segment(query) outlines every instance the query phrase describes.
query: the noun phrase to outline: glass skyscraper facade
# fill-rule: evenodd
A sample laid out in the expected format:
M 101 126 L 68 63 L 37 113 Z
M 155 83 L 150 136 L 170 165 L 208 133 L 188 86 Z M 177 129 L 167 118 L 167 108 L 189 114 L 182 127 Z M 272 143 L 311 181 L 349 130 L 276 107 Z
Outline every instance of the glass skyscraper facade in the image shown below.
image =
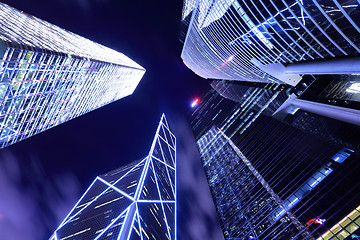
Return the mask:
M 344 107 L 354 109 L 360 110 L 360 75 L 324 75 L 322 76 L 318 76 L 316 81 L 313 82 L 300 97 L 300 99 L 326 104 Z
M 211 99 L 216 99 L 211 101 L 215 112 L 219 112 L 223 111 L 222 107 L 234 109 L 228 117 L 234 117 L 247 120 L 242 123 L 238 126 L 244 130 L 244 126 L 248 126 L 261 114 L 269 116 L 273 116 L 289 97 L 294 92 L 300 95 L 299 99 L 303 99 L 311 103 L 316 102 L 323 103 L 329 106 L 338 106 L 349 109 L 349 111 L 360 109 L 356 91 L 349 91 L 350 86 L 356 85 L 358 81 L 358 76 L 349 76 L 345 79 L 340 79 L 345 75 L 337 75 L 331 82 L 329 77 L 322 76 L 314 82 L 310 83 L 308 88 L 302 84 L 298 87 L 294 88 L 285 85 L 273 84 L 247 83 L 243 82 L 239 83 L 234 81 L 216 80 L 211 83 L 213 90 L 209 90 L 201 101 L 207 102 Z M 287 110 L 287 114 L 281 121 L 331 142 L 355 150 L 360 150 L 360 140 L 359 138 L 360 130 L 359 126 L 318 115 L 314 113 L 302 110 L 295 106 L 290 106 Z M 208 109 L 204 111 L 199 109 L 202 113 L 198 115 L 199 118 L 201 114 L 210 115 L 214 113 Z M 360 124 L 360 118 L 358 114 L 358 121 Z M 237 111 L 238 107 L 242 109 Z M 304 93 L 301 92 L 306 88 Z M 216 119 L 218 116 L 213 115 Z
M 47 22 L 26 14 L 0 2 L 0 147 L 2 148 L 86 113 L 107 104 L 132 94 L 146 70 L 124 55 L 120 53 L 84 38 L 60 28 Z
M 215 80 L 201 98 L 202 104 L 194 110 L 192 124 L 193 131 L 196 138 L 196 140 L 212 127 L 215 124 L 219 126 L 222 131 L 225 131 L 231 135 L 236 132 L 241 134 L 262 114 L 269 116 L 271 116 L 286 99 L 289 93 L 286 89 L 281 89 L 278 84 L 272 89 L 258 88 L 249 86 L 237 85 L 233 85 Z M 235 120 L 239 121 L 239 124 L 236 124 Z
M 176 239 L 176 138 L 170 130 L 166 119 L 163 114 L 148 156 L 142 159 L 103 175 L 98 176 L 54 233 L 50 240 L 80 239 L 85 240 L 106 239 L 137 240 L 154 239 L 162 240 L 167 239 L 172 240 Z
M 283 75 L 283 68 L 288 64 L 302 62 L 310 60 L 318 60 L 349 56 L 360 53 L 359 42 L 360 29 L 357 20 L 360 16 L 359 1 L 355 0 L 340 1 L 336 0 L 313 0 L 309 1 L 297 0 L 251 1 L 245 0 L 216 0 L 212 1 L 200 0 L 185 0 L 182 19 L 189 25 L 181 56 L 187 66 L 197 74 L 205 78 L 288 84 L 294 86 L 301 80 L 300 76 Z
M 219 94 L 223 97 L 239 103 L 246 103 L 248 107 L 256 111 L 266 115 L 271 116 L 287 99 L 290 95 L 292 89 L 285 85 L 273 84 L 255 84 L 261 86 L 258 86 L 246 85 L 232 81 L 233 82 L 222 81 L 218 80 L 211 83 L 211 87 L 216 90 L 218 94 Z
M 359 235 L 360 221 L 359 203 L 360 195 L 360 180 L 358 174 L 360 168 L 359 153 L 349 148 L 329 142 L 265 115 L 243 105 L 223 98 L 211 88 L 204 96 L 197 108 L 193 111 L 191 124 L 216 208 L 219 220 L 226 239 L 300 239 L 314 239 L 318 240 L 339 239 L 351 239 L 352 234 Z M 256 99 L 252 99 L 251 103 L 256 103 Z

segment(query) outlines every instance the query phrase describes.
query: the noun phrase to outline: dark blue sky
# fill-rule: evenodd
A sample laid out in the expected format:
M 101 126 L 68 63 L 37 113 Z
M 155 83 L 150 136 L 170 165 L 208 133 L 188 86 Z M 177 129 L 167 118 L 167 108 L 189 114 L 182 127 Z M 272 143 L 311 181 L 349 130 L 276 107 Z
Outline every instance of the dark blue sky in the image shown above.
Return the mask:
M 176 134 L 186 132 L 186 113 L 193 98 L 200 95 L 211 82 L 198 77 L 185 67 L 180 57 L 182 45 L 179 41 L 182 1 L 161 0 L 157 1 L 134 0 L 128 1 L 108 0 L 7 0 L 4 3 L 123 53 L 144 67 L 147 71 L 133 95 L 37 135 L 0 151 L 0 188 L 7 191 L 6 197 L 0 199 L 0 232 L 6 228 L 8 232 L 4 239 L 46 239 L 51 231 L 97 175 L 102 174 L 147 155 L 161 114 L 165 113 Z M 216 229 L 214 212 L 206 209 L 211 203 L 205 203 L 210 194 L 197 185 L 192 188 L 184 189 L 185 196 L 180 208 L 197 216 L 180 215 L 183 231 L 190 234 L 182 239 L 219 239 L 219 233 L 208 231 Z M 188 160 L 194 165 L 183 165 L 182 169 L 188 179 L 193 179 L 207 188 L 200 166 L 191 133 L 177 138 L 186 151 L 182 156 L 192 155 Z M 13 226 L 5 226 L 1 221 L 7 218 L 13 222 Z M 192 204 L 196 202 L 204 206 L 198 208 Z M 20 232 L 28 233 L 27 237 L 22 236 Z M 183 186 L 193 186 L 189 182 Z

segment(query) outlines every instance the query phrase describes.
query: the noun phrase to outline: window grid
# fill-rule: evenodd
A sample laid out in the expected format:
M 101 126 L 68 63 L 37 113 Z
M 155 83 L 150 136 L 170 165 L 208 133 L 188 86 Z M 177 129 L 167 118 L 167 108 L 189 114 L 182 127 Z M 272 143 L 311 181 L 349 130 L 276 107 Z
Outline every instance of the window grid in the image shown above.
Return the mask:
M 196 4 L 192 1 L 184 1 L 184 17 L 192 12 L 189 26 L 182 53 L 182 57 L 186 65 L 196 73 L 205 78 L 275 83 L 282 83 L 282 81 L 272 76 L 255 66 L 252 60 L 258 60 L 263 65 L 280 63 L 284 64 L 328 57 L 336 57 L 360 53 L 360 36 L 359 38 L 360 29 L 355 20 L 359 18 L 359 2 L 355 0 L 341 1 L 319 0 L 306 1 L 298 0 L 284 0 L 260 1 L 256 2 L 251 0 L 251 4 L 243 0 L 217 0 L 211 3 L 204 0 L 198 0 Z
M 122 54 L 50 24 L 32 16 L 27 15 L 4 4 L 0 3 L 0 144 L 2 148 L 50 128 L 133 93 L 145 71 L 141 66 Z

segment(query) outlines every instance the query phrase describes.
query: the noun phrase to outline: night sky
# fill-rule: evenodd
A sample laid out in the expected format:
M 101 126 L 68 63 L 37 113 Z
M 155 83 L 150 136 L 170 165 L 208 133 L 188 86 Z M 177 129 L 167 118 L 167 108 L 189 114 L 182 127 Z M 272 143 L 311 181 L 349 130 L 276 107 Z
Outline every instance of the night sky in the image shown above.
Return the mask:
M 179 41 L 182 1 L 166 0 L 153 1 L 137 0 L 126 1 L 110 0 L 11 0 L 3 2 L 20 10 L 123 53 L 145 68 L 146 73 L 132 96 L 122 99 L 16 144 L 0 150 L 0 239 L 47 239 L 95 177 L 138 159 L 145 157 L 148 153 L 161 113 L 165 113 L 178 139 L 178 162 L 184 162 L 178 169 L 185 180 L 178 179 L 179 193 L 183 193 L 179 205 L 179 239 L 221 239 L 206 183 L 197 154 L 195 144 L 187 124 L 186 116 L 193 98 L 199 96 L 209 85 L 210 81 L 202 79 L 186 68 L 180 57 L 182 45 Z

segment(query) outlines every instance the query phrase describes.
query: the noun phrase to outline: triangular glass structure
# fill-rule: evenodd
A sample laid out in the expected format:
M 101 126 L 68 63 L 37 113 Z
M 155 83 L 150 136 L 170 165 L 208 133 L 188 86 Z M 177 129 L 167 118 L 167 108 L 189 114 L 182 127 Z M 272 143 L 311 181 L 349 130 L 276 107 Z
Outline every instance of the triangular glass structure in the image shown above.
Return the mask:
M 175 181 L 176 163 L 176 147 L 175 136 L 170 132 L 168 124 L 163 114 L 148 156 L 123 167 L 97 177 L 57 229 L 52 236 L 51 240 L 67 239 L 70 240 L 80 239 L 85 240 L 139 240 L 156 239 L 160 240 L 167 239 L 172 240 L 176 239 L 176 185 Z
M 160 196 L 154 171 L 153 165 L 150 160 L 149 163 L 149 165 L 147 170 L 145 179 L 144 180 L 142 189 L 140 197 L 140 199 L 147 200 L 160 200 Z
M 174 200 L 174 195 L 169 177 L 168 173 L 166 169 L 166 165 L 157 160 L 153 160 L 152 162 L 154 167 L 156 177 L 159 189 L 160 195 L 162 200 Z
M 173 169 L 167 168 L 168 173 L 169 173 L 170 179 L 172 186 L 172 190 L 173 188 L 174 195 L 176 195 L 175 184 L 175 169 Z
M 170 234 L 170 235 L 172 238 L 170 239 L 174 239 L 173 236 L 175 236 L 175 218 L 171 217 L 172 216 L 175 214 L 175 203 L 163 203 L 164 212 L 166 217 Z
M 136 213 L 133 225 L 132 226 L 132 231 L 130 236 L 130 240 L 142 240 L 141 231 L 140 221 L 138 213 Z
M 117 220 L 115 220 L 108 225 L 107 228 L 101 230 L 101 232 L 97 235 L 95 239 L 102 240 L 112 240 L 117 239 L 117 237 L 124 223 L 125 218 L 127 213 L 127 211 L 126 211 L 119 216 Z
M 146 159 L 140 159 L 142 160 L 135 161 L 127 165 L 112 171 L 102 175 L 100 177 L 111 184 L 125 176 L 129 173 L 132 172 L 137 171 L 137 170 L 142 168 L 144 164 Z
M 164 213 L 162 209 L 161 203 L 138 203 L 139 212 L 140 216 L 140 223 L 141 227 L 143 230 L 142 234 L 145 235 L 145 239 L 157 239 L 166 240 L 166 239 L 170 240 L 170 238 L 166 220 Z
M 124 174 L 122 169 L 121 171 L 115 172 L 112 176 L 116 177 L 114 178 L 109 177 L 111 176 L 104 176 L 105 177 L 107 177 L 110 181 L 109 183 L 113 184 L 114 186 L 127 194 L 132 197 L 133 197 L 136 191 L 140 177 L 141 176 L 146 159 L 144 159 L 135 165 L 130 168 L 126 168 L 127 172 L 125 173 Z M 123 173 L 123 176 L 119 175 L 121 173 Z M 104 178 L 101 175 L 100 178 Z
M 70 219 L 70 221 L 64 223 L 64 224 L 60 229 L 56 231 L 57 238 L 60 239 L 65 238 L 71 236 L 83 239 L 97 239 L 101 237 L 106 230 L 121 224 L 128 210 L 127 207 L 130 202 L 131 201 L 127 200 L 122 196 L 115 198 L 114 196 L 112 197 L 106 196 L 103 200 L 100 196 L 100 201 L 97 205 L 95 201 L 85 209 L 77 214 L 74 218 Z M 113 198 L 113 202 L 112 206 L 114 206 L 116 201 L 116 208 L 112 209 L 110 204 L 105 204 L 112 198 Z M 115 222 L 118 224 L 114 226 Z M 98 224 L 93 224 L 95 222 Z M 121 202 L 122 200 L 126 201 Z
M 108 187 L 99 180 L 95 179 L 88 189 L 83 195 L 75 206 L 63 222 L 63 223 L 70 220 L 89 205 L 103 194 L 105 193 L 108 188 Z

